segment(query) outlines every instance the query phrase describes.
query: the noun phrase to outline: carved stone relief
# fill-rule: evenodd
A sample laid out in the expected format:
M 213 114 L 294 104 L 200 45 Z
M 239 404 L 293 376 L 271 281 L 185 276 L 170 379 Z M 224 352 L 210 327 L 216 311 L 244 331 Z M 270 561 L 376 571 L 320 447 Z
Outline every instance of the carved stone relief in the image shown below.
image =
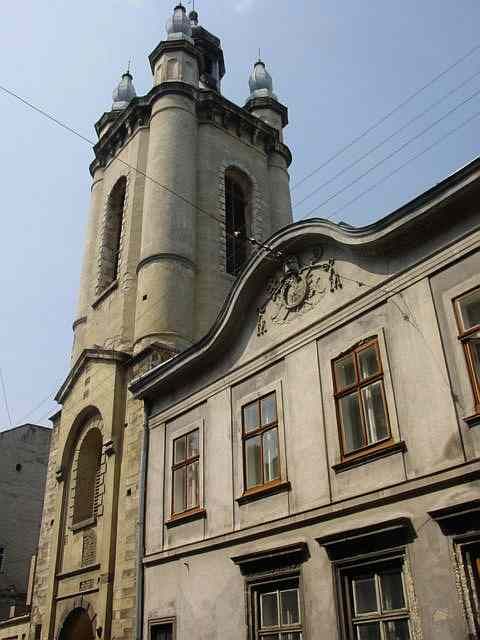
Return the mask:
M 343 288 L 341 277 L 336 271 L 334 259 L 323 261 L 323 249 L 318 247 L 313 250 L 309 256 L 290 255 L 284 256 L 282 267 L 268 283 L 266 290 L 266 301 L 257 309 L 257 336 L 264 336 L 272 324 L 281 324 L 286 323 L 307 312 L 317 305 L 327 292 L 333 293 L 337 290 Z

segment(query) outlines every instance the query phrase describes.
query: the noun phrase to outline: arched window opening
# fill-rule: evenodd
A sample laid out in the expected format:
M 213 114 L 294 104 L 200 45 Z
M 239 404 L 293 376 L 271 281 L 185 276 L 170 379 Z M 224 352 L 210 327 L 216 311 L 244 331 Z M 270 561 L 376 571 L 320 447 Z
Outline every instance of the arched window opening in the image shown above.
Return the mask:
M 101 270 L 99 288 L 99 293 L 116 280 L 119 271 L 120 251 L 120 246 L 127 181 L 125 177 L 121 177 L 117 182 L 110 193 L 107 204 L 107 209 L 102 251 Z
M 232 170 L 228 170 L 225 176 L 225 202 L 226 224 L 226 272 L 232 275 L 237 275 L 245 263 L 248 256 L 246 239 L 249 234 L 249 212 L 251 191 L 248 179 L 238 171 Z
M 88 614 L 83 608 L 76 608 L 69 614 L 64 623 L 59 636 L 59 640 L 93 640 L 94 638 L 92 623 Z
M 97 497 L 100 475 L 100 469 L 102 449 L 102 437 L 100 431 L 96 428 L 92 428 L 86 435 L 80 447 L 78 458 L 73 517 L 73 525 L 78 524 L 91 519 L 96 515 L 96 507 Z

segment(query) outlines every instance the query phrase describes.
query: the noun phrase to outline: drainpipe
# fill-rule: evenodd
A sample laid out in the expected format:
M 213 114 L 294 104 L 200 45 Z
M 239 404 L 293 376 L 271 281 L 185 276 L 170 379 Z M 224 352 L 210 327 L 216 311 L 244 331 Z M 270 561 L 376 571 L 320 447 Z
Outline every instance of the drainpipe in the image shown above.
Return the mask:
M 142 640 L 143 636 L 144 585 L 144 576 L 143 561 L 145 549 L 145 517 L 147 464 L 148 460 L 149 440 L 148 411 L 145 402 L 144 409 L 144 428 L 141 454 L 140 477 L 139 489 L 140 497 L 137 543 L 137 561 L 136 584 L 136 625 L 135 636 L 136 640 Z

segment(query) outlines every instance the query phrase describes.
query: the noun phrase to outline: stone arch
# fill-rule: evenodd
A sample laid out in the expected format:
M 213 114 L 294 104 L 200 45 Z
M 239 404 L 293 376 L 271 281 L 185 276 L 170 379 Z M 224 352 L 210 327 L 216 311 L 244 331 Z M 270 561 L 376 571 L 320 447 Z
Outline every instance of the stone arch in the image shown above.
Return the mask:
M 65 604 L 64 609 L 60 617 L 60 622 L 57 635 L 57 640 L 94 640 L 97 636 L 97 617 L 90 602 L 85 597 L 80 596 L 74 600 L 73 604 Z
M 248 243 L 246 239 L 253 234 L 253 184 L 249 176 L 236 166 L 230 166 L 225 169 L 224 178 L 225 202 L 225 240 L 226 272 L 232 275 L 237 275 L 248 258 Z
M 120 269 L 121 247 L 122 233 L 124 222 L 124 214 L 127 196 L 127 178 L 124 174 L 116 182 L 111 190 L 107 200 L 105 212 L 102 237 L 99 260 L 99 274 L 97 288 L 97 295 L 102 292 L 117 279 Z
M 94 520 L 96 516 L 101 515 L 103 510 L 103 491 L 106 454 L 103 450 L 103 421 L 100 413 L 95 407 L 91 406 L 82 411 L 72 425 L 63 456 L 63 467 L 68 470 L 68 489 L 66 493 L 67 525 L 73 526 L 86 520 Z

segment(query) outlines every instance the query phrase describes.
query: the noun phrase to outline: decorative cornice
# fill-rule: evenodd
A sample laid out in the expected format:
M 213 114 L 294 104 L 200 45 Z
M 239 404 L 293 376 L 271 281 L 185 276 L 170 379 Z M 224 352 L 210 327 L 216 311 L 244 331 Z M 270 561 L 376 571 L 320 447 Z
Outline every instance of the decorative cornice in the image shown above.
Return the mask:
M 231 557 L 232 562 L 239 566 L 242 575 L 250 575 L 258 572 L 272 570 L 288 566 L 290 567 L 299 566 L 309 558 L 309 552 L 307 542 L 300 542 L 280 547 L 268 549 Z
M 196 267 L 193 261 L 186 257 L 178 254 L 168 253 L 157 253 L 146 257 L 140 260 L 137 266 L 136 270 L 137 276 L 142 268 L 151 263 L 158 262 L 165 260 L 175 261 L 180 262 L 192 270 L 196 272 Z
M 64 382 L 58 391 L 55 397 L 56 402 L 62 404 L 66 396 L 82 372 L 85 366 L 88 361 L 100 361 L 108 363 L 113 363 L 118 362 L 125 365 L 130 359 L 130 354 L 124 352 L 113 350 L 109 350 L 99 347 L 86 349 L 81 353 L 73 365 Z
M 235 331 L 235 324 L 238 320 L 238 309 L 245 299 L 251 282 L 269 278 L 276 267 L 271 255 L 289 255 L 294 247 L 320 245 L 326 241 L 365 253 L 385 253 L 397 244 L 400 237 L 407 239 L 407 232 L 415 233 L 417 242 L 419 227 L 431 235 L 436 216 L 447 204 L 469 192 L 480 180 L 480 157 L 433 188 L 391 214 L 370 225 L 358 228 L 317 218 L 291 224 L 275 233 L 248 261 L 234 284 L 209 332 L 202 338 L 175 358 L 156 367 L 133 381 L 129 388 L 136 397 L 144 397 L 161 388 L 166 382 L 170 383 L 175 375 L 185 375 L 187 370 L 199 364 L 203 357 L 212 357 L 213 350 L 225 343 L 227 331 Z
M 249 98 L 244 107 L 250 113 L 257 109 L 268 109 L 278 113 L 281 117 L 282 123 L 282 127 L 286 127 L 288 124 L 288 108 L 272 97 L 268 96 L 261 97 L 253 97 Z
M 147 95 L 133 99 L 128 107 L 112 120 L 112 125 L 100 138 L 94 147 L 95 159 L 90 166 L 90 172 L 93 176 L 98 167 L 104 167 L 124 146 L 129 139 L 139 128 L 149 124 L 153 102 L 166 95 L 182 95 L 195 101 L 199 124 L 211 123 L 234 132 L 237 136 L 247 135 L 251 144 L 262 147 L 267 154 L 278 153 L 282 155 L 290 166 L 292 159 L 291 153 L 286 145 L 281 142 L 279 132 L 262 120 L 251 114 L 247 110 L 236 105 L 213 90 L 198 89 L 184 82 L 168 81 L 155 86 Z M 109 120 L 105 113 L 96 125 L 97 135 Z
M 164 53 L 180 51 L 183 51 L 196 58 L 200 65 L 202 62 L 202 55 L 192 43 L 185 39 L 181 40 L 169 40 L 160 42 L 149 56 L 149 60 L 152 73 L 154 73 L 155 65 L 158 60 Z
M 429 511 L 429 516 L 436 521 L 445 535 L 457 535 L 470 530 L 480 530 L 480 499 L 470 501 L 440 508 Z

